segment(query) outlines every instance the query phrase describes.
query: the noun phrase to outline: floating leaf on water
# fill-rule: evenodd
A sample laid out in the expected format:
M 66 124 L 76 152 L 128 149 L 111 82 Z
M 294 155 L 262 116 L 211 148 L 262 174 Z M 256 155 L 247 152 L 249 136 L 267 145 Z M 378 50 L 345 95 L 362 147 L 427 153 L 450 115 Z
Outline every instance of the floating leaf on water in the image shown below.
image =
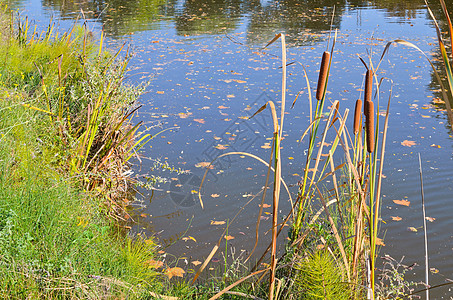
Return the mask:
M 226 239 L 224 240 L 228 240 L 226 241 L 234 239 L 235 237 L 230 235 L 226 235 L 224 238 Z
M 168 277 L 170 279 L 175 276 L 178 277 L 183 277 L 185 272 L 182 268 L 176 267 L 172 268 L 167 268 L 165 271 L 165 273 Z
M 403 219 L 401 217 L 397 216 L 396 217 L 392 216 L 391 217 L 393 221 L 400 221 Z
M 324 142 L 323 145 L 324 146 L 326 146 L 327 147 L 331 145 L 331 143 Z M 321 142 L 318 142 L 317 145 L 318 148 L 321 144 Z
M 426 221 L 427 219 L 429 222 L 433 222 L 437 219 L 436 218 L 430 217 L 426 217 Z
M 230 108 L 222 105 L 221 105 L 216 108 L 221 109 L 227 109 Z
M 228 148 L 228 146 L 219 144 L 218 145 L 214 147 L 219 150 L 224 150 Z
M 409 147 L 416 145 L 415 141 L 405 140 L 402 142 L 401 141 L 401 145 Z
M 164 94 L 164 91 L 158 91 L 155 93 L 160 94 Z
M 211 223 L 209 224 L 214 225 L 223 225 L 227 222 L 223 221 L 217 221 L 211 220 Z
M 406 200 L 393 200 L 394 203 L 399 205 L 408 206 L 410 205 L 410 201 Z
M 197 260 L 195 261 L 190 262 L 195 266 L 197 266 L 201 264 L 201 262 Z
M 263 208 L 267 208 L 271 207 L 271 205 L 264 203 L 263 206 Z
M 211 197 L 214 198 L 218 198 L 219 196 L 219 194 L 211 194 Z
M 186 112 L 188 113 L 179 113 L 178 116 L 182 119 L 184 119 L 190 116 L 191 115 L 193 114 L 190 112 Z
M 439 98 L 433 98 L 432 102 L 435 104 L 444 104 L 445 102 Z
M 195 238 L 191 236 L 186 236 L 188 237 L 183 237 L 182 239 L 183 241 L 187 241 L 192 240 L 192 241 L 197 242 Z
M 195 167 L 200 168 L 205 168 L 214 169 L 214 166 L 209 163 L 211 162 L 200 162 L 196 164 L 195 163 Z
M 414 227 L 408 227 L 408 230 L 413 232 L 417 232 L 418 230 Z
M 200 123 L 200 124 L 204 124 L 205 122 L 205 120 L 203 119 L 194 119 L 194 121 Z

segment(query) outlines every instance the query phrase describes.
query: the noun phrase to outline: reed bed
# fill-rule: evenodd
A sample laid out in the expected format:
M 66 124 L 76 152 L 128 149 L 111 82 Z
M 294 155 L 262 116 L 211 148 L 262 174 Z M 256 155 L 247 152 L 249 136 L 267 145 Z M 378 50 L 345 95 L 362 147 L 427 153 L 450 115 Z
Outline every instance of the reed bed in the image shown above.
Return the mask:
M 390 89 L 384 126 L 380 130 L 378 121 L 379 108 L 375 109 L 372 97 L 377 68 L 372 70 L 370 61 L 365 74 L 366 87 L 363 101 L 365 105 L 362 112 L 362 100 L 356 100 L 353 129 L 355 141 L 351 140 L 346 124 L 349 113 L 348 109 L 342 110 L 338 101 L 331 102 L 328 111 L 324 112 L 331 63 L 335 45 L 336 35 L 333 39 L 332 49 L 323 53 L 318 80 L 315 106 L 311 107 L 313 102 L 310 94 L 310 122 L 301 139 L 308 136 L 308 147 L 306 164 L 303 169 L 304 173 L 299 183 L 299 192 L 295 201 L 288 197 L 292 204 L 292 209 L 281 223 L 277 223 L 279 202 L 287 197 L 281 194 L 280 184 L 285 184 L 282 178 L 280 153 L 283 118 L 285 114 L 286 68 L 286 52 L 285 35 L 279 34 L 264 47 L 268 47 L 278 40 L 281 40 L 282 58 L 282 104 L 279 118 L 274 103 L 270 101 L 257 110 L 254 116 L 269 108 L 273 119 L 273 145 L 269 162 L 248 153 L 240 152 L 228 153 L 221 155 L 246 155 L 267 164 L 269 170 L 265 185 L 266 187 L 271 176 L 269 172 L 273 171 L 273 186 L 272 190 L 273 204 L 272 240 L 266 250 L 247 276 L 241 278 L 210 298 L 216 299 L 247 281 L 254 280 L 252 286 L 262 285 L 264 277 L 268 279 L 266 299 L 311 299 L 309 295 L 329 299 L 349 298 L 353 299 L 374 298 L 376 294 L 375 285 L 376 259 L 380 240 L 378 236 L 380 208 L 380 188 L 383 168 L 386 136 L 391 95 Z M 307 287 L 320 281 L 307 274 L 308 270 L 321 270 L 335 262 L 335 268 L 320 276 L 330 276 L 330 282 L 335 282 L 335 288 L 331 289 L 313 287 L 316 292 Z M 285 255 L 279 259 L 276 255 L 277 239 L 287 224 L 290 224 L 290 241 Z M 192 280 L 193 285 L 219 248 L 221 238 Z M 323 188 L 326 178 L 331 178 L 334 187 L 328 191 Z M 340 185 L 337 177 L 339 172 L 348 178 L 346 185 Z M 340 157 L 344 162 L 336 166 L 334 157 Z M 329 137 L 333 139 L 329 150 L 325 145 Z M 264 188 L 262 194 L 263 200 L 268 189 Z M 202 193 L 198 193 L 202 205 Z M 297 108 L 296 100 L 292 106 Z M 376 145 L 381 142 L 380 150 Z M 204 183 L 204 176 L 199 192 Z M 337 151 L 341 147 L 343 151 Z

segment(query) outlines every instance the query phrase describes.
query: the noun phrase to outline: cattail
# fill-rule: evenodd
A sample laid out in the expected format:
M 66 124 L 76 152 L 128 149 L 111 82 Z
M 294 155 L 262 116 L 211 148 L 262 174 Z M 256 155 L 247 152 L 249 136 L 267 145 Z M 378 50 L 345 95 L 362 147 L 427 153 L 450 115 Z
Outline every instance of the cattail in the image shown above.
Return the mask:
M 373 71 L 370 69 L 368 69 L 366 73 L 365 84 L 364 100 L 367 101 L 371 101 L 372 95 L 373 74 Z M 366 103 L 365 102 L 365 107 L 366 107 Z
M 326 82 L 328 69 L 330 58 L 330 52 L 326 51 L 323 54 L 322 59 L 319 76 L 318 81 L 316 97 L 317 100 L 321 100 L 323 96 Z
M 367 101 L 365 107 L 365 114 L 366 120 L 365 125 L 366 129 L 366 133 L 367 151 L 371 154 L 374 150 L 374 141 L 375 143 L 374 136 L 374 103 L 371 101 Z
M 339 102 L 337 102 L 335 107 L 334 112 L 332 119 L 332 124 L 334 123 L 338 112 L 339 112 Z
M 361 116 L 362 102 L 359 98 L 356 102 L 355 108 L 354 123 L 354 135 L 356 135 L 359 131 L 359 129 L 361 125 Z

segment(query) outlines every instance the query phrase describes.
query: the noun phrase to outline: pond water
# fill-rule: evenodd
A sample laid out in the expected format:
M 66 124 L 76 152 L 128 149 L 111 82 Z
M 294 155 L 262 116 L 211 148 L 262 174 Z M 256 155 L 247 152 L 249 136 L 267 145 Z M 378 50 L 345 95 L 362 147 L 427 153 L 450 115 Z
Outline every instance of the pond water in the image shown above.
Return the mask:
M 126 1 L 113 0 L 71 1 L 58 0 L 8 1 L 43 27 L 53 15 L 63 29 L 83 14 L 94 33 L 104 28 L 111 48 L 115 48 L 127 41 L 135 55 L 131 63 L 130 81 L 134 83 L 151 80 L 147 93 L 141 99 L 142 106 L 137 121 L 143 121 L 153 134 L 166 129 L 147 145 L 141 162 L 136 162 L 135 173 L 161 176 L 169 181 L 158 184 L 153 192 L 142 190 L 141 202 L 132 215 L 138 221 L 133 230 L 155 235 L 179 261 L 179 265 L 203 260 L 221 235 L 225 225 L 212 225 L 229 221 L 253 195 L 259 192 L 264 183 L 267 168 L 254 160 L 237 156 L 219 161 L 209 173 L 203 189 L 204 210 L 192 191 L 197 190 L 205 169 L 199 167 L 223 152 L 245 151 L 269 160 L 268 147 L 272 134 L 270 113 L 266 112 L 250 120 L 245 120 L 268 100 L 279 101 L 281 84 L 280 49 L 277 43 L 263 51 L 262 47 L 278 32 L 287 34 L 288 53 L 288 81 L 287 100 L 290 104 L 302 90 L 294 109 L 287 109 L 282 154 L 283 177 L 294 196 L 305 160 L 306 143 L 298 141 L 309 123 L 307 90 L 302 65 L 306 67 L 311 86 L 315 88 L 321 56 L 329 41 L 332 9 L 335 4 L 334 29 L 339 29 L 328 89 L 328 101 L 339 100 L 341 112 L 347 108 L 352 112 L 357 98 L 362 97 L 362 82 L 365 69 L 357 56 L 367 59 L 371 54 L 373 63 L 377 63 L 386 43 L 395 39 L 404 39 L 415 44 L 431 57 L 438 57 L 435 31 L 423 1 L 270 1 L 217 0 L 207 1 L 183 0 L 148 0 Z M 424 250 L 418 156 L 422 159 L 427 216 L 436 219 L 428 224 L 430 268 L 434 268 L 430 278 L 432 286 L 453 278 L 453 262 L 452 139 L 445 113 L 440 110 L 438 88 L 429 65 L 419 52 L 403 46 L 393 46 L 381 65 L 378 76 L 385 78 L 381 95 L 383 104 L 389 95 L 390 79 L 394 82 L 384 170 L 381 236 L 385 236 L 385 244 L 379 254 L 388 254 L 408 265 L 419 264 L 406 275 L 409 280 L 422 281 L 424 277 Z M 228 255 L 237 257 L 253 248 L 259 199 L 246 206 L 229 228 Z M 271 220 L 266 213 L 262 219 L 259 254 L 270 239 L 269 229 Z M 449 286 L 432 290 L 431 297 L 449 299 L 453 293 Z M 171 167 L 192 171 L 189 175 L 181 175 L 161 168 L 166 162 Z M 290 205 L 284 196 L 281 205 L 281 216 L 288 213 Z M 410 200 L 410 206 L 399 206 L 391 200 Z M 431 7 L 440 18 L 439 5 L 435 0 Z M 220 251 L 214 261 L 223 260 Z M 417 228 L 417 232 L 409 231 L 409 227 Z

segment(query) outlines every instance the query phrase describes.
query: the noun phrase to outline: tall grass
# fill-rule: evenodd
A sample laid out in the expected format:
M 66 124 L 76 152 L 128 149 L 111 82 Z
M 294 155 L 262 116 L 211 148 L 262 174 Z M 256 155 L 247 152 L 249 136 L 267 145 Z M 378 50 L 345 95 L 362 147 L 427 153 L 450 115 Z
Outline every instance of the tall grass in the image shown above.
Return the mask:
M 130 87 L 123 82 L 129 56 L 124 60 L 119 59 L 120 50 L 112 55 L 96 45 L 85 28 L 75 26 L 65 34 L 58 34 L 52 24 L 42 33 L 30 28 L 28 20 L 18 20 L 3 6 L 0 15 L 1 44 L 0 49 L 0 275 L 0 297 L 5 299 L 72 298 L 96 299 L 101 298 L 151 298 L 164 291 L 162 274 L 149 265 L 155 260 L 158 247 L 153 240 L 145 237 L 129 238 L 119 222 L 127 215 L 123 201 L 127 195 L 127 160 L 134 148 L 150 139 L 141 139 L 137 133 L 138 127 L 128 124 L 134 110 L 128 110 L 144 87 Z M 116 219 L 108 218 L 106 213 Z
M 158 275 L 154 270 L 147 267 L 147 261 L 155 258 L 157 245 L 150 240 L 146 243 L 142 239 L 132 242 L 113 226 L 100 212 L 97 199 L 78 190 L 73 180 L 62 175 L 56 170 L 53 163 L 54 151 L 46 146 L 49 137 L 46 119 L 42 119 L 41 113 L 20 106 L 17 102 L 23 99 L 23 94 L 2 90 L 0 105 L 0 194 L 0 250 L 2 254 L 0 261 L 0 297 L 5 299 L 42 298 L 76 298 L 129 297 L 138 298 L 142 296 L 149 295 L 149 291 L 161 291 L 162 287 Z
M 106 213 L 120 221 L 124 220 L 123 215 L 127 214 L 120 202 L 115 200 L 124 198 L 127 191 L 127 167 L 125 163 L 135 151 L 148 142 L 152 137 L 145 135 L 141 138 L 138 131 L 141 124 L 131 125 L 130 121 L 135 111 L 134 104 L 137 98 L 144 90 L 146 83 L 140 86 L 130 87 L 124 82 L 125 74 L 130 57 L 129 52 L 121 47 L 114 53 L 104 51 L 102 36 L 99 47 L 95 45 L 91 32 L 83 26 L 74 26 L 66 33 L 58 34 L 52 23 L 43 33 L 32 32 L 28 20 L 17 20 L 11 14 L 9 23 L 19 25 L 9 31 L 9 38 L 0 45 L 0 56 L 3 62 L 0 66 L 1 84 L 3 88 L 19 90 L 32 97 L 20 103 L 23 107 L 40 112 L 43 119 L 48 121 L 48 125 L 55 134 L 48 142 L 58 153 L 56 159 L 61 168 L 68 171 L 82 182 L 87 190 L 97 190 L 106 198 Z M 2 19 L 4 24 L 8 22 L 5 12 Z M 125 58 L 119 59 L 121 53 Z

